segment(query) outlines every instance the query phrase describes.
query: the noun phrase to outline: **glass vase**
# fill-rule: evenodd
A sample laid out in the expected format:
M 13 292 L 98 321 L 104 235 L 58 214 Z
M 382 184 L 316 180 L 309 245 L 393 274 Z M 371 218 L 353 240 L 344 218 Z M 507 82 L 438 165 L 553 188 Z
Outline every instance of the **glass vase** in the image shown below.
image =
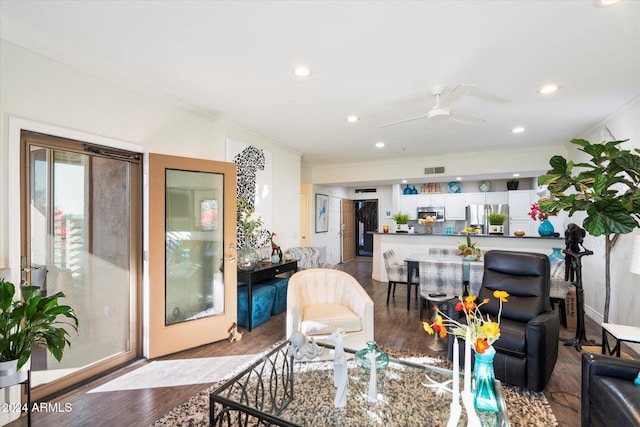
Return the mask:
M 243 247 L 239 249 L 237 254 L 238 262 L 238 269 L 245 271 L 251 271 L 255 269 L 260 263 L 260 257 L 257 251 L 248 244 L 246 242 Z
M 549 259 L 551 265 L 553 265 L 555 261 L 560 260 L 564 260 L 564 256 L 561 251 L 561 248 L 552 248 L 552 253 L 548 255 Z
M 538 232 L 540 236 L 546 237 L 551 236 L 554 232 L 554 228 L 552 223 L 547 219 L 543 220 L 545 221 L 542 221 L 538 228 Z
M 494 412 L 499 412 L 497 399 L 495 392 L 495 379 L 493 361 L 496 353 L 493 346 L 489 346 L 483 354 L 475 353 L 475 359 L 473 376 L 474 382 L 474 407 L 479 410 Z
M 356 353 L 355 357 L 355 361 L 358 366 L 363 369 L 368 371 L 371 369 L 371 365 L 369 357 L 370 352 L 376 352 L 376 371 L 382 370 L 386 368 L 389 362 L 389 358 L 387 354 L 380 349 L 376 347 L 376 341 L 367 341 L 367 348 L 361 350 Z

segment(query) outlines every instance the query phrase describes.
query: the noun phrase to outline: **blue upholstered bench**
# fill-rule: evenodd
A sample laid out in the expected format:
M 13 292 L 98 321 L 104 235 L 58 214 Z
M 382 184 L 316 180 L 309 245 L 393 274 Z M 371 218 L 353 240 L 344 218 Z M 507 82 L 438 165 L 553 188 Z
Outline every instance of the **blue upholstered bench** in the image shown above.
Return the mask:
M 271 317 L 276 291 L 276 287 L 269 285 L 261 284 L 252 286 L 252 327 L 256 327 L 265 322 Z M 248 308 L 247 285 L 242 285 L 237 288 L 237 323 L 241 326 L 248 327 Z
M 276 315 L 286 311 L 287 305 L 287 291 L 289 279 L 287 278 L 276 277 L 259 283 L 262 284 L 274 287 L 276 290 L 274 302 L 271 314 Z

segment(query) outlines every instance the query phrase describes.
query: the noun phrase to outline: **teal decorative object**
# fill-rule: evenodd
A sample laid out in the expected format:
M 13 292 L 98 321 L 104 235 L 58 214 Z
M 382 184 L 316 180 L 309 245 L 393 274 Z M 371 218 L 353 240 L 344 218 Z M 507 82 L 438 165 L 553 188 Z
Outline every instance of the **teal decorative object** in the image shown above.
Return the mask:
M 546 219 L 541 222 L 541 223 L 538 228 L 538 233 L 539 231 L 540 236 L 546 237 L 551 236 L 554 232 L 555 231 L 552 223 L 547 219 Z
M 376 346 L 376 341 L 367 341 L 367 348 L 361 350 L 356 353 L 355 358 L 356 365 L 365 370 L 368 371 L 372 368 L 371 367 L 369 356 L 369 352 L 376 352 L 376 365 L 375 369 L 378 371 L 385 369 L 389 363 L 389 359 L 388 355 L 378 348 Z
M 555 261 L 560 260 L 564 260 L 564 256 L 561 251 L 561 248 L 552 248 L 552 252 L 549 256 L 548 254 L 549 260 L 551 265 L 553 265 Z
M 461 193 L 462 189 L 462 184 L 456 181 L 452 181 L 448 183 L 448 192 L 451 193 Z
M 474 374 L 473 372 L 475 386 L 474 387 L 474 407 L 479 410 L 494 412 L 499 412 L 497 399 L 495 392 L 495 379 L 493 361 L 496 353 L 493 346 L 489 346 L 483 354 L 475 353 Z

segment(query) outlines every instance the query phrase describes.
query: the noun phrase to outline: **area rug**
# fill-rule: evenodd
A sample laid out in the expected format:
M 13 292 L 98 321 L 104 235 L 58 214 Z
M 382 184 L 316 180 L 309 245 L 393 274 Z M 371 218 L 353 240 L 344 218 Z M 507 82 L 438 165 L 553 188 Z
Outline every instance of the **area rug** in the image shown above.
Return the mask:
M 89 393 L 154 388 L 179 386 L 183 385 L 217 383 L 227 378 L 231 378 L 234 374 L 240 372 L 248 366 L 250 362 L 258 358 L 257 354 L 188 359 L 153 361 L 139 368 L 89 391 Z
M 550 426 L 557 426 L 558 424 L 546 398 L 542 393 L 536 393 L 514 387 L 503 385 L 503 392 L 507 406 L 511 425 L 515 427 Z M 222 381 L 197 394 L 155 422 L 153 426 L 204 426 L 209 424 L 209 393 L 222 385 Z M 339 419 L 339 424 L 344 426 L 353 425 L 379 425 L 389 426 L 396 425 L 400 426 L 415 425 L 446 425 L 446 420 L 430 420 L 427 424 L 419 420 L 420 408 L 411 408 L 411 402 L 407 402 L 400 412 L 393 408 L 393 414 L 389 413 L 387 418 L 379 423 L 368 421 L 363 424 L 352 419 Z M 314 375 L 330 375 L 332 370 L 332 362 L 314 362 L 297 365 L 295 389 L 302 386 L 314 387 L 317 383 L 314 379 Z M 409 361 L 447 368 L 451 363 L 442 359 L 404 354 L 404 359 Z M 320 401 L 326 403 L 326 411 L 332 411 L 333 402 L 332 398 L 333 389 L 327 390 L 318 390 L 317 393 L 325 393 L 326 397 L 321 394 Z M 405 383 L 395 384 L 390 382 L 384 385 L 387 391 L 392 387 L 415 387 L 418 393 L 423 386 L 419 383 L 411 385 Z M 447 407 L 450 400 L 443 396 L 442 401 L 443 407 Z M 295 413 L 295 405 L 293 401 L 287 409 Z M 352 397 L 358 395 L 355 386 L 350 392 Z M 395 356 L 402 356 L 401 352 L 390 352 Z M 313 421 L 312 426 L 323 425 Z M 467 423 L 462 420 L 459 425 L 463 426 Z M 318 407 L 314 410 L 319 413 L 322 409 Z M 448 411 L 443 410 L 443 414 L 447 417 Z

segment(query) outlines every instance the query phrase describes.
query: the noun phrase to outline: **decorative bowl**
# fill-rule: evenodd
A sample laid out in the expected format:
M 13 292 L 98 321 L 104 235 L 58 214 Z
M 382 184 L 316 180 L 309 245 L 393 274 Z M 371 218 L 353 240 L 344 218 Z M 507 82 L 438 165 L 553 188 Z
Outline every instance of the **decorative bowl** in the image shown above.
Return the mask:
M 522 230 L 516 230 L 515 232 L 514 230 L 514 235 L 520 237 L 524 236 L 525 234 L 526 233 Z

